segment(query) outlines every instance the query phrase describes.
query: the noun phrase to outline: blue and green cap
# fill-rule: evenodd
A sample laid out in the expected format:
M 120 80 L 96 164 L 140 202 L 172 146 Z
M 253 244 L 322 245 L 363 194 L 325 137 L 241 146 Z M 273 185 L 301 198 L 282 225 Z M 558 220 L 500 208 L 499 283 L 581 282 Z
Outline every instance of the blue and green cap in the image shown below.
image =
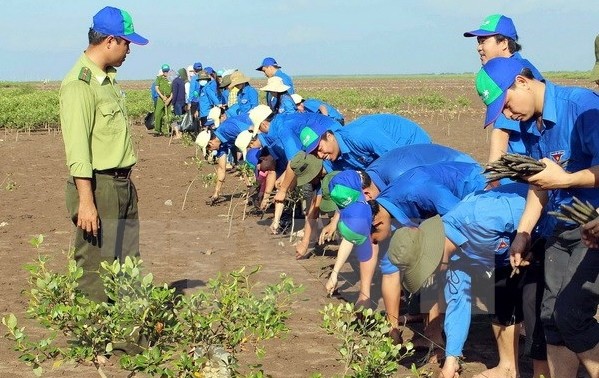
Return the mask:
M 163 64 L 161 67 L 162 72 L 169 72 L 170 70 L 170 66 L 167 64 Z
M 93 18 L 93 22 L 91 28 L 95 31 L 105 35 L 111 35 L 115 37 L 120 37 L 135 44 L 144 45 L 150 41 L 136 33 L 135 33 L 131 16 L 127 11 L 108 6 L 99 11 Z
M 327 130 L 326 126 L 319 123 L 310 125 L 306 125 L 300 129 L 300 135 L 299 135 L 302 146 L 302 149 L 308 153 L 310 153 L 316 149 L 320 140 L 324 134 Z
M 476 88 L 480 97 L 487 108 L 484 126 L 487 126 L 495 121 L 502 112 L 505 102 L 507 91 L 513 84 L 517 75 L 521 74 L 524 67 L 518 59 L 497 57 L 490 60 L 481 68 L 476 77 Z
M 320 206 L 321 211 L 326 212 L 334 211 L 340 208 L 344 208 L 356 201 L 366 201 L 362 191 L 361 179 L 357 171 L 353 170 L 347 170 L 345 171 L 334 171 L 326 175 L 322 181 L 322 198 Z
M 353 244 L 356 256 L 360 262 L 369 260 L 372 256 L 372 243 L 370 234 L 373 217 L 370 205 L 363 201 L 359 201 L 350 204 L 350 205 L 340 210 L 340 220 L 338 224 L 338 230 L 342 237 Z
M 511 18 L 505 16 L 500 14 L 494 14 L 485 18 L 479 29 L 463 33 L 464 37 L 474 37 L 483 36 L 502 35 L 517 41 L 518 37 L 514 24 Z

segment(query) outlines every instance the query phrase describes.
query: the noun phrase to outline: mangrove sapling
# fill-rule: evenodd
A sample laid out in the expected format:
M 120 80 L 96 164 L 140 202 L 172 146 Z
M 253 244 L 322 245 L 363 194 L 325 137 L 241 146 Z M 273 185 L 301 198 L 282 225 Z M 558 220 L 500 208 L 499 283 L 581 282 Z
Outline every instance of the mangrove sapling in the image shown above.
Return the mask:
M 20 360 L 31 366 L 35 375 L 40 375 L 47 364 L 54 362 L 53 369 L 65 361 L 94 363 L 99 375 L 104 378 L 101 362 L 122 346 L 129 346 L 127 352 L 118 361 L 121 368 L 134 374 L 139 373 L 164 377 L 207 376 L 217 368 L 220 377 L 237 376 L 237 353 L 251 346 L 259 357 L 265 354 L 260 342 L 278 336 L 288 331 L 286 324 L 294 296 L 302 289 L 282 273 L 277 283 L 264 287 L 259 294 L 253 279 L 260 267 L 247 272 L 243 268 L 210 280 L 205 289 L 190 295 L 179 295 L 165 284 L 155 284 L 151 273 L 143 275 L 141 261 L 127 257 L 124 262 L 103 263 L 100 275 L 110 302 L 98 303 L 90 300 L 78 290 L 78 281 L 82 274 L 82 268 L 78 266 L 70 253 L 66 273 L 54 273 L 47 268 L 47 258 L 42 256 L 27 268 L 30 273 L 28 294 L 29 299 L 28 316 L 36 320 L 48 330 L 39 341 L 32 341 L 13 313 L 1 318 L 8 331 L 7 338 L 13 340 Z M 54 344 L 59 332 L 66 341 L 63 348 Z M 44 239 L 41 235 L 31 241 L 32 245 L 39 246 Z

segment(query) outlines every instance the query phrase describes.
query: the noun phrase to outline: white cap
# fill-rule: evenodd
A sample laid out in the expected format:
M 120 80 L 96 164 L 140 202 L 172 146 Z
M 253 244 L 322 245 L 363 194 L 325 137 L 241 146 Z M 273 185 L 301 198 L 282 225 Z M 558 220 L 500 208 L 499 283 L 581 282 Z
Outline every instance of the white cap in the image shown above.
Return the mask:
M 207 117 L 208 119 L 212 119 L 214 122 L 214 128 L 218 128 L 220 124 L 221 109 L 222 108 L 214 106 L 216 107 L 212 107 L 209 112 Z
M 243 130 L 237 137 L 235 141 L 235 146 L 241 150 L 243 157 L 244 161 L 246 159 L 246 155 L 249 143 L 250 143 L 254 135 L 253 133 L 248 130 Z
M 255 107 L 249 111 L 249 117 L 252 122 L 253 126 L 253 133 L 259 133 L 259 127 L 262 122 L 270 115 L 271 115 L 272 111 L 267 105 L 260 104 Z
M 291 97 L 296 105 L 300 103 L 304 100 L 302 96 L 296 93 L 292 94 L 291 93 Z
M 206 129 L 205 129 L 198 134 L 196 138 L 195 143 L 199 146 L 202 151 L 203 158 L 206 154 L 206 149 L 208 144 L 210 140 L 210 132 Z

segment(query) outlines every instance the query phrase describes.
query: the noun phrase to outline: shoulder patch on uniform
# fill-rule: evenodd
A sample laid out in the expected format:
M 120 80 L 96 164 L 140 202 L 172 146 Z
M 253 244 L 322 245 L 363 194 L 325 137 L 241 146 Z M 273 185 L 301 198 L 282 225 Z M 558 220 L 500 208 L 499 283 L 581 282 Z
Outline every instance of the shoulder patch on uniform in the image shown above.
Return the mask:
M 92 74 L 91 69 L 90 69 L 87 67 L 82 67 L 78 76 L 78 79 L 83 81 L 89 84 L 91 80 Z

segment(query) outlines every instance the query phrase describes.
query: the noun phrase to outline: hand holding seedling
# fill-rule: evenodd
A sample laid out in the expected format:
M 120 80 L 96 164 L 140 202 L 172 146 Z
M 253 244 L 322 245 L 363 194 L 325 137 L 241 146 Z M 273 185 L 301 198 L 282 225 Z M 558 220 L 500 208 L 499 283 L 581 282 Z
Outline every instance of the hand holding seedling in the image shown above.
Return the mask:
M 509 252 L 510 252 L 510 264 L 513 269 L 510 278 L 515 274 L 518 274 L 520 271 L 520 267 L 524 267 L 530 264 L 530 262 L 526 260 L 527 253 L 529 249 L 530 245 L 530 234 L 522 232 L 518 232 L 511 244 Z
M 595 249 L 599 248 L 599 217 L 587 223 L 582 225 L 581 230 L 581 238 L 584 244 L 589 248 Z
M 539 161 L 546 166 L 544 169 L 538 173 L 525 178 L 530 184 L 535 185 L 544 190 L 566 188 L 570 186 L 570 174 L 564 170 L 562 166 L 547 158 L 544 158 Z

